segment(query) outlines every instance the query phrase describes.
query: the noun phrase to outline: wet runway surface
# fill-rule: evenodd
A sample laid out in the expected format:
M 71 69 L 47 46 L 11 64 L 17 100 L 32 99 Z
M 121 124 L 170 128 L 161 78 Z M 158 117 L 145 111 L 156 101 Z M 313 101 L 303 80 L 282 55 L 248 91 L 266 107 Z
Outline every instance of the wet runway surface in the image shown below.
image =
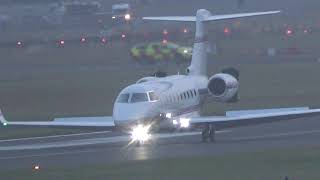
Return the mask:
M 275 123 L 256 126 L 239 128 L 217 132 L 217 143 L 201 143 L 199 132 L 188 132 L 169 134 L 153 135 L 153 140 L 145 145 L 139 147 L 132 145 L 128 145 L 129 137 L 122 134 L 110 132 L 98 132 L 83 134 L 60 136 L 32 138 L 9 140 L 4 140 L 0 141 L 0 171 L 5 171 L 20 168 L 30 168 L 34 165 L 40 165 L 45 168 L 56 167 L 64 167 L 69 168 L 81 166 L 105 164 L 108 163 L 116 163 L 134 160 L 142 160 L 181 157 L 185 157 L 215 155 L 225 155 L 234 153 L 264 151 L 275 149 L 287 148 L 289 149 L 304 146 L 316 146 L 320 145 L 320 121 L 316 118 L 306 118 L 287 122 Z

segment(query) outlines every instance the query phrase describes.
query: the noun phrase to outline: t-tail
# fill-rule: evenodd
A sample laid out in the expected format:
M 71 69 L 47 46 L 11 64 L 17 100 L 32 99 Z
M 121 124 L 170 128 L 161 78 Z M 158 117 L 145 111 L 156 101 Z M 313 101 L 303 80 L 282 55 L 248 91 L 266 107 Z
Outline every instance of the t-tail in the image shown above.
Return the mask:
M 219 15 L 213 15 L 207 10 L 203 9 L 199 9 L 196 14 L 196 16 L 178 16 L 156 17 L 145 17 L 142 19 L 149 20 L 167 21 L 188 22 L 195 22 L 196 24 L 195 39 L 194 43 L 191 64 L 187 70 L 188 75 L 203 76 L 207 76 L 207 59 L 208 33 L 207 26 L 208 22 L 213 21 L 246 17 L 275 14 L 281 11 L 270 11 L 264 12 L 244 13 L 237 14 Z

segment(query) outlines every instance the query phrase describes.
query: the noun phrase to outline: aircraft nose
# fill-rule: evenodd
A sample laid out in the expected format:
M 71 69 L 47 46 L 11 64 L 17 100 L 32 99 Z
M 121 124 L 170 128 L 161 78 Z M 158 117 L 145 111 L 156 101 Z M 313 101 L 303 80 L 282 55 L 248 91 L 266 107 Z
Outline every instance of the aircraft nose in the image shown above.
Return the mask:
M 120 103 L 116 103 L 113 110 L 113 117 L 115 124 L 119 126 L 124 125 L 135 122 L 141 120 L 153 117 L 156 115 L 154 110 L 153 110 L 152 106 L 144 104 L 139 105 L 135 104 L 128 104 Z

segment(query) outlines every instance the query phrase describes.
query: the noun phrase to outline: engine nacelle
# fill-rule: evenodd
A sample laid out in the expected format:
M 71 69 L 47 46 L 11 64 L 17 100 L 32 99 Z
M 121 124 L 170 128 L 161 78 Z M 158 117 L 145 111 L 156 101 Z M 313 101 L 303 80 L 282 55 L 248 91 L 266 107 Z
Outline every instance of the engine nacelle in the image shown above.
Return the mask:
M 214 75 L 209 79 L 208 84 L 208 89 L 210 94 L 213 98 L 215 101 L 222 102 L 236 102 L 238 99 L 238 91 L 239 83 L 237 79 L 233 76 L 229 74 L 224 73 L 220 73 L 215 75 Z

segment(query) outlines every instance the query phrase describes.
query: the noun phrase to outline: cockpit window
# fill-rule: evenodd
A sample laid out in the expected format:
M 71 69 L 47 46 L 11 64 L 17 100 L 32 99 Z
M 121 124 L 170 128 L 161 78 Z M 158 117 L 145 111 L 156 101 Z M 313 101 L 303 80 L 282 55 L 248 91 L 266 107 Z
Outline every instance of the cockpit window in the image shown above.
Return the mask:
M 145 102 L 148 101 L 148 97 L 146 93 L 133 93 L 131 99 L 131 103 L 141 102 Z
M 125 94 L 123 94 L 119 95 L 117 102 L 120 103 L 128 103 L 129 99 L 129 94 L 127 93 Z
M 152 92 L 148 92 L 149 97 L 150 101 L 158 101 L 159 100 L 159 96 L 157 96 L 155 92 L 151 91 Z

